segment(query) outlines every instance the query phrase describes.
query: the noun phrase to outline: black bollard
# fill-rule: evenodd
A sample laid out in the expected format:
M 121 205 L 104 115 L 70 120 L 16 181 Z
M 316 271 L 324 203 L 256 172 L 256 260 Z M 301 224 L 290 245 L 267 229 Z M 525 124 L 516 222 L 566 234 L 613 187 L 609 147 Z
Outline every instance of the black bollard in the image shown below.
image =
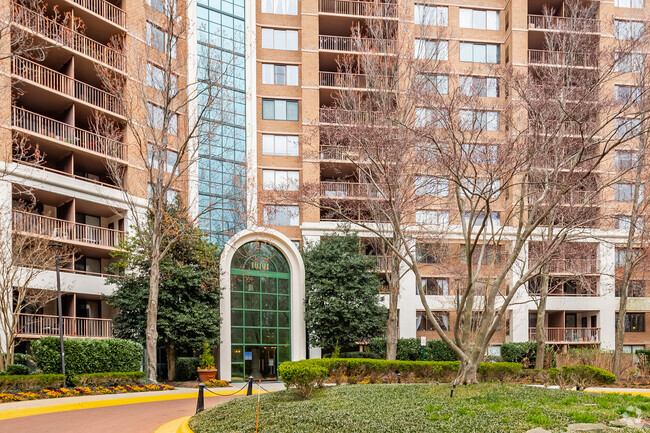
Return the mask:
M 401 373 L 398 372 L 397 375 L 397 383 L 400 384 L 401 384 Z
M 450 398 L 453 398 L 454 388 L 455 390 L 456 384 L 456 379 L 455 379 L 452 385 L 451 391 L 450 394 Z
M 204 409 L 204 390 L 205 386 L 203 383 L 199 383 L 199 389 L 197 402 L 196 413 L 197 414 L 203 411 Z
M 249 396 L 252 395 L 253 385 L 253 376 L 250 376 L 247 390 L 247 394 L 245 395 Z

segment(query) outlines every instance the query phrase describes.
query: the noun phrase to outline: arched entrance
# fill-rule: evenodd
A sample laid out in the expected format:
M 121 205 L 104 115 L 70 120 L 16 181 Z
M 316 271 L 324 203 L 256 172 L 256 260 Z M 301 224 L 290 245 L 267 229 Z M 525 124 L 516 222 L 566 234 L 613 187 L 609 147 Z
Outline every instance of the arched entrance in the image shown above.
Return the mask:
M 291 360 L 291 273 L 288 261 L 279 249 L 267 242 L 253 241 L 244 244 L 235 251 L 230 269 L 231 363 L 231 381 L 240 381 L 249 376 L 266 379 L 277 379 L 277 367 L 279 363 Z

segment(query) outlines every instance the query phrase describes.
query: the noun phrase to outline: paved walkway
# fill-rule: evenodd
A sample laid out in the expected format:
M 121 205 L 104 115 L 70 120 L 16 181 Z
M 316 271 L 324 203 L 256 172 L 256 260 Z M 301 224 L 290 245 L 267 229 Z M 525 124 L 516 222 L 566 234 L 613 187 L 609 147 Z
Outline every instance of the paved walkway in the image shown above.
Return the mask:
M 102 395 L 39 400 L 0 404 L 0 432 L 47 433 L 151 433 L 166 422 L 195 413 L 198 390 L 189 388 L 172 390 L 130 394 Z M 206 391 L 205 406 L 209 407 L 246 394 L 245 390 L 231 395 L 242 386 L 235 387 L 214 389 L 214 391 L 224 395 L 215 396 Z M 283 383 L 263 383 L 263 387 L 269 390 L 285 389 Z

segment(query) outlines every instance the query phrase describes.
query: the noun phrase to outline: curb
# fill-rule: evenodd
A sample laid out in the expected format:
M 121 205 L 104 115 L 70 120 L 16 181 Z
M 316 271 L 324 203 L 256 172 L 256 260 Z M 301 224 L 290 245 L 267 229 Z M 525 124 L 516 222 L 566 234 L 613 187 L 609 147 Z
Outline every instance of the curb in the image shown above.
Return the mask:
M 184 417 L 178 418 L 168 422 L 157 428 L 153 433 L 193 433 L 189 426 L 189 422 L 190 416 L 186 416 Z

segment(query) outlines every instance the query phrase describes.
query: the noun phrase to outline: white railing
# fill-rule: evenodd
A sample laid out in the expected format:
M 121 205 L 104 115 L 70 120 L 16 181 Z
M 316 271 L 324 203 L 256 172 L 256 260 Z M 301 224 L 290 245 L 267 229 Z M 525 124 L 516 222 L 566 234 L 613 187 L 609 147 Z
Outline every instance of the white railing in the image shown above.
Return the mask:
M 395 41 L 386 39 L 358 38 L 337 36 L 321 35 L 319 38 L 319 45 L 321 50 L 346 51 L 353 52 L 374 53 L 381 54 L 393 52 L 395 48 Z
M 385 3 L 365 1 L 335 0 L 319 0 L 319 11 L 323 13 L 328 13 L 346 15 L 366 16 L 377 17 L 396 17 L 397 13 L 397 6 L 393 3 Z
M 104 0 L 70 0 L 82 7 L 124 28 L 126 27 L 126 14 L 122 9 Z
M 111 319 L 64 317 L 63 318 L 63 324 L 64 336 L 69 337 L 98 338 L 111 338 L 113 335 L 113 328 Z M 25 336 L 59 336 L 59 327 L 58 316 L 37 314 L 28 314 L 22 313 L 18 315 L 18 335 Z
M 340 182 L 325 181 L 321 181 L 321 196 L 331 198 L 337 198 L 356 197 L 360 198 L 379 197 L 379 193 L 377 189 L 374 185 L 366 183 Z
M 594 53 L 579 53 L 556 51 L 528 49 L 528 60 L 529 64 L 549 65 L 558 66 L 588 67 L 592 68 L 597 67 L 598 61 L 598 56 Z
M 577 18 L 539 15 L 528 15 L 529 26 L 536 29 L 540 29 L 566 31 L 583 32 L 598 33 L 600 30 L 600 21 L 596 19 Z
M 546 342 L 586 343 L 596 343 L 600 342 L 600 328 L 561 328 L 544 328 Z M 529 341 L 536 341 L 536 332 L 535 328 L 529 328 Z

